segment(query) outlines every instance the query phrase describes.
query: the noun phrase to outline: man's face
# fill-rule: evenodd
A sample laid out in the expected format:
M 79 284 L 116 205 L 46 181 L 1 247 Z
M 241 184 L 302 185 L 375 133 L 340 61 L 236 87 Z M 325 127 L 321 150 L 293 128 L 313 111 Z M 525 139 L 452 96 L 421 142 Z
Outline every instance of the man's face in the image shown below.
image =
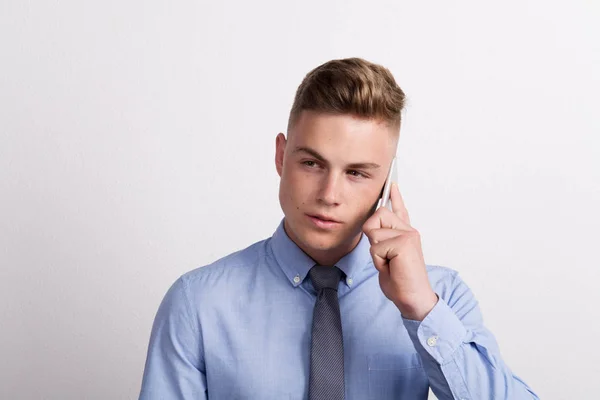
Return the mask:
M 355 247 L 359 240 L 363 224 L 372 214 L 379 198 L 392 160 L 396 152 L 398 138 L 387 124 L 380 121 L 363 119 L 350 115 L 334 115 L 303 111 L 290 132 L 287 141 L 281 132 L 276 139 L 276 169 L 281 178 L 279 197 L 281 206 L 285 216 L 285 228 L 288 235 L 303 250 L 321 265 L 332 265 Z M 325 226 L 310 216 L 319 214 L 339 222 Z

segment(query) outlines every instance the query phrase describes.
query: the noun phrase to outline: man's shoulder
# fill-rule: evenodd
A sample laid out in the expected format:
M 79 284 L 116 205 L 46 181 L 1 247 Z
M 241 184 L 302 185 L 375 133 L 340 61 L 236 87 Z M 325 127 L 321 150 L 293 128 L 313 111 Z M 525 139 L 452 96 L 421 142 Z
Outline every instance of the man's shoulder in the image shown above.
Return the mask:
M 180 278 L 187 287 L 202 286 L 213 286 L 221 282 L 225 282 L 232 283 L 232 280 L 239 279 L 248 273 L 253 273 L 264 261 L 267 249 L 267 245 L 270 237 L 251 244 L 245 248 L 235 251 L 220 258 L 208 264 L 199 266 L 183 274 Z

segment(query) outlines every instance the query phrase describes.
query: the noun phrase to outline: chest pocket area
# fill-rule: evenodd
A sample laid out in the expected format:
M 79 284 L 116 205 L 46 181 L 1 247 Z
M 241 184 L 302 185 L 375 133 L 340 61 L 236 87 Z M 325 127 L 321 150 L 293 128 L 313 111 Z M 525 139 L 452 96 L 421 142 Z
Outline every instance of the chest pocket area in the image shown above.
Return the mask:
M 428 379 L 421 362 L 420 356 L 416 353 L 388 354 L 375 354 L 368 357 L 369 399 L 374 400 L 423 399 L 427 399 L 429 390 Z

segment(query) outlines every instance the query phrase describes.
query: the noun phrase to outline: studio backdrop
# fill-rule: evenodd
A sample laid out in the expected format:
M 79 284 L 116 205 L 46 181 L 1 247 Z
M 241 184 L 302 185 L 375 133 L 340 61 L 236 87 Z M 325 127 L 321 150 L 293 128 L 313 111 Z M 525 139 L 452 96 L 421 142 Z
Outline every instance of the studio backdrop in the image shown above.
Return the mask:
M 598 399 L 599 320 L 600 110 L 600 4 L 593 1 L 311 1 L 159 1 L 1 0 L 0 5 L 0 399 L 134 399 L 138 397 L 153 317 L 167 289 L 180 275 L 272 235 L 282 217 L 274 158 L 276 134 L 285 130 L 295 90 L 309 69 L 334 58 L 359 57 L 387 66 L 408 97 L 398 149 L 399 184 L 414 227 L 421 233 L 425 263 L 457 269 L 478 299 L 486 326 L 496 335 L 504 361 L 545 400 Z

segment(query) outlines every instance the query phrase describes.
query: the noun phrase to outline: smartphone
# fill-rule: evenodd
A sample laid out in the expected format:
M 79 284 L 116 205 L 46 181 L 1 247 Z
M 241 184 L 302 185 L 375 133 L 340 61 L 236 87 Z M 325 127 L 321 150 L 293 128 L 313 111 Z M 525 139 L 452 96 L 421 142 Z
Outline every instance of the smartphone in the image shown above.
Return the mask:
M 396 156 L 394 157 L 391 163 L 387 178 L 386 179 L 384 187 L 383 187 L 381 196 L 377 205 L 376 209 L 379 209 L 379 207 L 387 207 L 391 212 L 392 210 L 391 199 L 390 195 L 391 187 L 392 182 L 398 183 L 397 162 Z

